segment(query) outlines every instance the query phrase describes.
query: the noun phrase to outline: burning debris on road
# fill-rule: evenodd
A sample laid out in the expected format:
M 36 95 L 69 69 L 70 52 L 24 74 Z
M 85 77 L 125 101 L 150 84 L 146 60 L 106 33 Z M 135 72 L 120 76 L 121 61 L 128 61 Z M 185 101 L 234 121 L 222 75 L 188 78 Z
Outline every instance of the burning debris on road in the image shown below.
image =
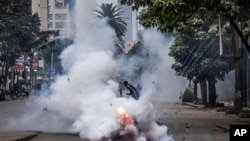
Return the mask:
M 150 121 L 150 120 L 146 122 L 138 121 L 134 118 L 130 117 L 127 113 L 126 109 L 123 107 L 118 107 L 117 110 L 117 118 L 120 125 L 120 128 L 112 132 L 111 133 L 109 137 L 104 137 L 99 141 L 172 141 L 174 140 L 170 137 L 167 137 L 167 132 L 164 136 L 164 134 L 160 135 L 161 134 L 154 133 L 157 126 L 160 127 L 154 122 Z

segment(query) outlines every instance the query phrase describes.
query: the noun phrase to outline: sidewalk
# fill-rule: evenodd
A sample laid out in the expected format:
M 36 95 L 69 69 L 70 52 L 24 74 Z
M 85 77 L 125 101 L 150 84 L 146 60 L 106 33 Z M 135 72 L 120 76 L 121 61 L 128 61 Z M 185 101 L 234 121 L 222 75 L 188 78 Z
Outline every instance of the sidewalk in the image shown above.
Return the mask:
M 38 136 L 39 132 L 33 132 L 17 131 L 1 131 L 0 134 L 0 140 L 3 141 L 26 141 L 37 136 Z
M 190 102 L 182 102 L 183 105 L 187 105 L 198 109 L 208 110 L 206 111 L 211 112 L 215 114 L 215 115 L 220 113 L 221 114 L 222 114 L 230 118 L 235 119 L 238 121 L 238 124 L 249 124 L 250 126 L 250 119 L 248 115 L 249 108 L 244 108 L 242 112 L 238 115 L 233 114 L 232 112 L 228 112 L 227 110 L 232 111 L 232 109 L 233 105 L 227 102 L 221 102 L 223 103 L 227 106 L 223 107 L 215 108 L 205 108 L 204 105 L 194 104 Z M 230 126 L 230 122 L 229 125 L 225 125 L 222 124 L 216 125 L 216 127 L 229 132 L 230 130 L 229 126 Z
M 237 115 L 231 114 L 227 114 L 224 112 L 219 112 L 214 108 L 205 108 L 204 105 L 200 105 L 187 102 L 183 103 L 182 102 L 178 102 L 170 104 L 162 102 L 163 103 L 155 103 L 155 109 L 160 109 L 160 116 L 157 122 L 161 124 L 167 125 L 169 134 L 173 136 L 174 141 L 229 141 L 229 135 L 230 125 L 237 124 L 250 124 L 250 118 L 241 118 Z

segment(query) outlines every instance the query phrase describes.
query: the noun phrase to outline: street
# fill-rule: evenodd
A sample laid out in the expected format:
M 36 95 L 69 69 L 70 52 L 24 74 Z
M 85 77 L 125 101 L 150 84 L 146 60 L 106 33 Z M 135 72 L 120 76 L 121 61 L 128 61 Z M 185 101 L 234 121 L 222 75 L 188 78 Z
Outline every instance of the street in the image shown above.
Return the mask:
M 196 108 L 189 105 L 183 105 L 180 103 L 171 103 L 173 104 L 165 103 L 156 103 L 156 109 L 162 109 L 162 115 L 159 119 L 160 122 L 168 126 L 170 134 L 172 134 L 175 141 L 229 141 L 229 124 L 243 124 L 247 123 L 250 124 L 249 119 L 241 119 L 234 115 L 227 115 L 223 112 L 218 112 L 214 109 L 204 109 L 203 106 L 198 106 L 201 108 Z
M 218 112 L 214 109 L 204 109 L 201 105 L 197 107 L 192 106 L 185 104 L 174 102 L 153 102 L 156 115 L 156 119 L 159 124 L 167 125 L 168 129 L 168 134 L 172 135 L 173 139 L 176 141 L 229 141 L 229 124 L 250 124 L 250 119 L 241 119 L 235 115 L 227 115 L 223 112 Z M 59 118 L 55 119 L 55 114 L 51 113 L 48 111 L 42 109 L 42 107 L 36 107 L 33 101 L 37 98 L 34 96 L 29 99 L 12 101 L 1 101 L 0 104 L 1 119 L 0 122 L 0 140 L 10 141 L 11 140 L 16 140 L 12 138 L 23 138 L 27 140 L 34 141 L 66 141 L 70 140 L 73 141 L 84 140 L 79 137 L 77 133 L 73 133 L 67 132 L 67 129 L 63 130 L 62 129 L 71 123 L 66 121 Z M 27 111 L 33 111 L 35 107 L 37 111 L 38 110 L 43 110 L 37 116 L 32 116 L 41 118 L 39 119 L 31 119 L 31 115 L 26 117 Z M 50 129 L 47 128 L 46 121 L 44 119 L 51 120 L 47 121 L 50 125 Z M 16 133 L 14 127 L 18 127 Z M 20 126 L 16 126 L 16 124 L 20 124 Z M 51 125 L 52 121 L 55 124 Z M 62 124 L 59 122 L 65 122 Z M 28 118 L 30 119 L 23 119 Z M 30 125 L 26 124 L 29 123 Z

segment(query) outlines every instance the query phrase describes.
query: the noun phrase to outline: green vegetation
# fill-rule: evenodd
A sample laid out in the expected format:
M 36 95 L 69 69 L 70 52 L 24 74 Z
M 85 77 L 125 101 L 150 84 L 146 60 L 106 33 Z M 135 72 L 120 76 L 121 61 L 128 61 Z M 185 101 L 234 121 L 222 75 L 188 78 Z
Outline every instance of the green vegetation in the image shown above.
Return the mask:
M 236 79 L 239 73 L 237 65 L 238 61 L 234 56 L 238 56 L 238 54 L 234 52 L 233 48 L 237 43 L 236 38 L 233 38 L 233 43 L 231 37 L 235 37 L 236 32 L 249 52 L 250 52 L 250 47 L 247 42 L 250 32 L 250 27 L 248 22 L 250 18 L 249 13 L 250 2 L 243 0 L 166 0 L 121 0 L 121 3 L 131 5 L 133 9 L 139 9 L 141 6 L 145 8 L 138 17 L 142 25 L 147 28 L 155 27 L 162 32 L 171 32 L 175 33 L 176 37 L 175 41 L 171 48 L 170 56 L 174 57 L 175 63 L 171 66 L 176 72 L 176 74 L 186 77 L 190 80 L 194 80 L 195 83 L 201 82 L 201 92 L 203 96 L 205 105 L 206 97 L 206 81 L 208 81 L 209 93 L 209 105 L 214 107 L 216 103 L 216 91 L 215 84 L 217 80 L 224 80 L 225 75 L 231 70 L 235 68 L 236 70 Z M 219 36 L 222 36 L 223 49 L 223 53 L 220 57 L 219 50 L 220 45 Z M 219 20 L 220 16 L 221 27 L 222 26 L 220 35 Z M 238 21 L 240 21 L 242 30 L 239 28 Z M 239 92 L 240 86 L 235 89 Z M 234 29 L 235 33 L 232 32 Z
M 117 47 L 117 52 L 122 54 L 124 45 L 124 40 L 122 38 L 125 34 L 127 30 L 126 28 L 127 24 L 122 20 L 126 17 L 122 17 L 123 12 L 122 12 L 120 8 L 117 8 L 117 6 L 113 6 L 112 2 L 111 4 L 103 4 L 99 6 L 99 10 L 94 10 L 96 13 L 96 17 L 99 19 L 107 18 L 107 23 L 111 28 L 115 30 L 115 32 L 117 39 L 115 43 L 115 47 Z
M 57 31 L 40 31 L 40 20 L 37 13 L 32 14 L 31 7 L 31 0 L 24 0 L 18 1 L 6 0 L 0 2 L 0 48 L 1 70 L 2 70 L 0 79 L 2 85 L 6 85 L 8 77 L 12 76 L 9 71 L 12 66 L 16 63 L 16 60 L 20 57 L 20 53 L 24 55 L 25 59 L 30 58 L 32 59 L 35 52 L 48 49 L 49 47 L 54 45 L 56 41 L 51 41 L 51 37 L 59 35 Z M 30 62 L 24 62 L 24 66 L 25 64 L 31 68 Z M 14 72 L 14 75 L 21 75 L 17 72 Z M 24 74 L 26 74 L 25 70 L 24 68 Z M 13 82 L 10 84 L 13 85 Z

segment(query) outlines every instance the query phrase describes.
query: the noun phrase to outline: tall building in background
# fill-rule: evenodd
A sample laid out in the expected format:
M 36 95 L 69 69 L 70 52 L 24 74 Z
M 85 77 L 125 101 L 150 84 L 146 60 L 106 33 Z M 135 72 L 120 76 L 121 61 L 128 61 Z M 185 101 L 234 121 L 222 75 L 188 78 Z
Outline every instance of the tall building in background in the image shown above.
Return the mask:
M 54 31 L 59 30 L 60 35 L 59 38 L 68 38 L 72 36 L 73 36 L 71 31 L 72 23 L 70 19 L 71 12 L 70 12 L 74 5 L 75 0 L 32 0 L 32 12 L 34 13 L 36 12 L 40 18 L 41 22 L 41 28 L 40 26 L 41 31 L 56 30 Z
M 71 35 L 70 29 L 71 31 L 70 12 L 69 3 L 65 3 L 65 0 L 49 0 L 49 5 L 48 22 L 48 30 L 59 30 L 60 35 L 59 38 L 69 38 Z
M 32 0 L 32 10 L 33 14 L 37 13 L 40 19 L 41 24 L 40 29 L 42 31 L 59 31 L 59 36 L 55 38 L 57 38 L 61 39 L 65 38 L 69 38 L 73 37 L 71 30 L 72 20 L 70 20 L 71 16 L 71 10 L 74 6 L 75 2 L 75 0 Z M 35 50 L 31 60 L 30 71 L 31 76 L 35 73 L 37 78 L 35 79 L 39 79 L 39 76 L 42 76 L 46 67 L 44 61 L 44 59 L 38 55 L 36 51 Z M 53 53 L 51 53 L 51 58 L 50 78 L 52 73 L 53 72 L 54 72 L 52 68 L 53 68 Z M 30 80 L 34 80 L 34 78 L 30 77 Z M 30 82 L 33 84 L 33 81 Z
M 53 30 L 59 30 L 60 34 L 59 38 L 66 38 L 73 37 L 74 35 L 74 24 L 71 19 L 72 15 L 72 9 L 74 8 L 75 0 L 32 0 L 32 10 L 33 12 L 37 12 L 41 20 L 41 29 L 42 31 Z M 96 0 L 97 4 L 100 5 L 103 3 L 112 3 L 118 7 L 122 9 L 120 10 L 125 12 L 124 13 L 123 17 L 125 17 L 124 21 L 127 23 L 127 31 L 124 37 L 126 50 L 129 50 L 138 40 L 138 33 L 144 28 L 139 24 L 139 20 L 137 18 L 141 10 L 140 8 L 138 11 L 133 11 L 131 6 L 126 5 L 122 5 L 120 4 L 120 0 Z
M 49 13 L 48 4 L 48 0 L 32 0 L 32 13 L 37 13 L 40 18 L 41 22 L 40 30 L 43 31 L 47 31 L 48 29 L 48 11 Z

